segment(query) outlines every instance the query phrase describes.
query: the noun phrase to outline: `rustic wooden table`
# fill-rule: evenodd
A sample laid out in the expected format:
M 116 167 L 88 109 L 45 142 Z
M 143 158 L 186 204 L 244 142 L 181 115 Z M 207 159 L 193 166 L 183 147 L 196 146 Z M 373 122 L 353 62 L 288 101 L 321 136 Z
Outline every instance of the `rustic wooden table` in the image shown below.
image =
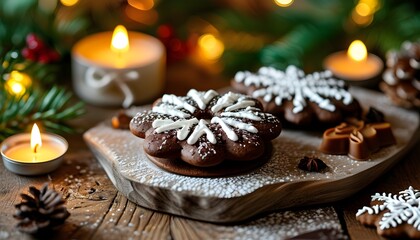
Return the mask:
M 33 185 L 39 187 L 45 182 L 50 182 L 56 190 L 60 191 L 67 200 L 66 205 L 71 214 L 64 225 L 50 234 L 50 239 L 209 239 L 226 238 L 231 239 L 239 236 L 240 226 L 248 223 L 240 223 L 236 225 L 220 225 L 196 221 L 153 211 L 137 206 L 129 201 L 119 192 L 115 188 L 84 142 L 81 134 L 65 136 L 70 146 L 65 156 L 65 163 L 56 171 L 47 175 L 32 177 L 18 176 L 6 170 L 1 163 L 0 168 L 1 181 L 0 186 L 0 239 L 31 239 L 31 236 L 18 232 L 14 227 L 16 223 L 12 216 L 15 210 L 14 205 L 20 202 L 20 192 L 26 192 L 29 186 Z M 420 149 L 418 143 L 394 168 L 361 191 L 345 200 L 331 204 L 334 209 L 333 218 L 342 227 L 344 235 L 354 239 L 380 239 L 373 228 L 366 228 L 356 221 L 355 216 L 356 210 L 370 203 L 370 195 L 379 192 L 387 192 L 396 193 L 411 186 L 420 189 Z M 202 90 L 212 88 L 216 89 L 229 85 L 227 80 L 210 77 L 198 68 L 175 66 L 168 69 L 166 93 L 184 94 L 191 88 Z M 74 122 L 75 125 L 85 130 L 114 115 L 118 109 L 101 108 L 87 105 L 88 111 L 84 117 Z M 309 209 L 325 208 L 329 206 L 314 206 Z

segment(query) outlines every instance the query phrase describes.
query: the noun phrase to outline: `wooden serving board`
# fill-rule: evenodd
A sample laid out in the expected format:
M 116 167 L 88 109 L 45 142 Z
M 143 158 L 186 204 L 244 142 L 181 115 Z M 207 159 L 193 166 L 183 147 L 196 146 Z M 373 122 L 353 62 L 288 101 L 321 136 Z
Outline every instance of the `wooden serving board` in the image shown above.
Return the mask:
M 419 117 L 418 113 L 393 106 L 383 94 L 360 88 L 353 88 L 352 92 L 366 110 L 370 105 L 384 112 L 387 120 L 391 123 L 398 144 L 380 150 L 372 155 L 368 161 L 356 161 L 346 156 L 324 154 L 318 151 L 323 133 L 284 129 L 279 137 L 273 140 L 273 151 L 271 159 L 263 166 L 251 172 L 236 176 L 213 178 L 202 178 L 177 175 L 161 170 L 149 161 L 143 151 L 142 140 L 133 135 L 127 130 L 113 129 L 108 120 L 89 130 L 84 135 L 84 139 L 104 168 L 116 188 L 132 201 L 144 207 L 163 212 L 211 222 L 233 222 L 242 221 L 260 213 L 276 210 L 332 202 L 346 198 L 363 188 L 398 162 L 419 138 Z M 329 167 L 327 171 L 322 173 L 306 172 L 297 168 L 297 164 L 303 156 L 316 156 L 322 159 Z M 130 109 L 134 112 L 145 110 L 147 106 Z

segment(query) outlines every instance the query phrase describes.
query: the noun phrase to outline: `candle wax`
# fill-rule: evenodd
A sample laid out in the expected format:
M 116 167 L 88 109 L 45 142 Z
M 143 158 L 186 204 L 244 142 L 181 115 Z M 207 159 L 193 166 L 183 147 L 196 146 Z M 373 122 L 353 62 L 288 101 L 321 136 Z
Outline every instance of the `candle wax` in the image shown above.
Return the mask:
M 10 148 L 10 149 L 6 150 L 4 154 L 9 158 L 15 161 L 26 163 L 30 163 L 43 162 L 47 161 L 52 160 L 60 156 L 65 152 L 65 148 L 61 145 L 54 142 L 48 141 L 43 142 L 42 146 L 38 149 L 37 153 L 34 153 L 31 148 L 29 142 L 24 142 Z
M 353 80 L 357 81 L 370 79 L 376 76 L 380 73 L 383 68 L 383 62 L 376 56 L 372 54 L 368 54 L 367 58 L 365 60 L 359 61 L 354 60 L 347 56 L 347 52 L 338 52 L 327 57 L 324 63 L 324 67 L 332 72 L 336 76 L 343 79 L 348 80 Z
M 130 43 L 128 52 L 122 53 L 112 52 L 111 47 L 112 32 L 104 32 L 96 34 L 87 37 L 78 42 L 74 47 L 73 54 L 84 61 L 90 62 L 90 64 L 97 65 L 108 68 L 138 68 L 149 64 L 158 60 L 162 54 L 163 50 L 161 43 L 152 37 L 134 32 L 128 32 L 129 41 Z

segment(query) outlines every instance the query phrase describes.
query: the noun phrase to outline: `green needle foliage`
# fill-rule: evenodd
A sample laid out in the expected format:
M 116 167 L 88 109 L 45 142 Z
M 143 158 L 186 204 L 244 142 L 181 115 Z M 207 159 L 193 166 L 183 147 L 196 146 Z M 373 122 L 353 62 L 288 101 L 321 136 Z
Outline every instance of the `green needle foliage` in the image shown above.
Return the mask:
M 35 122 L 42 126 L 46 131 L 58 133 L 71 133 L 76 130 L 66 123 L 67 120 L 73 119 L 83 115 L 85 111 L 84 104 L 80 102 L 73 104 L 69 103 L 72 95 L 71 93 L 62 88 L 54 87 L 44 93 L 35 90 L 31 90 L 20 97 L 17 97 L 8 93 L 3 87 L 0 87 L 0 141 L 3 141 L 7 137 L 14 134 L 25 131 L 29 127 Z

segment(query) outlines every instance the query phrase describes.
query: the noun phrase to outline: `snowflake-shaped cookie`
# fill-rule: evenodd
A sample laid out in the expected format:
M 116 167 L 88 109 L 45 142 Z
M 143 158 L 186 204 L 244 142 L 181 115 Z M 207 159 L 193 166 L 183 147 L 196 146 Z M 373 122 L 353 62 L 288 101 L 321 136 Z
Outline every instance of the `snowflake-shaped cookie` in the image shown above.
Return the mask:
M 237 73 L 232 82 L 233 87 L 239 91 L 249 94 L 258 99 L 263 103 L 265 111 L 284 117 L 288 121 L 298 125 L 304 125 L 312 123 L 314 119 L 324 123 L 335 123 L 348 116 L 359 116 L 361 109 L 359 103 L 354 99 L 343 81 L 335 79 L 330 71 L 316 72 L 311 74 L 305 75 L 303 71 L 294 66 L 289 66 L 284 72 L 270 67 L 263 67 L 256 73 L 245 71 Z
M 420 238 L 420 191 L 410 186 L 407 190 L 400 191 L 398 195 L 393 195 L 390 193 L 376 194 L 372 196 L 372 207 L 365 206 L 356 213 L 356 218 L 363 224 L 370 226 L 376 226 L 378 234 L 385 237 L 400 238 L 406 237 L 415 238 Z

